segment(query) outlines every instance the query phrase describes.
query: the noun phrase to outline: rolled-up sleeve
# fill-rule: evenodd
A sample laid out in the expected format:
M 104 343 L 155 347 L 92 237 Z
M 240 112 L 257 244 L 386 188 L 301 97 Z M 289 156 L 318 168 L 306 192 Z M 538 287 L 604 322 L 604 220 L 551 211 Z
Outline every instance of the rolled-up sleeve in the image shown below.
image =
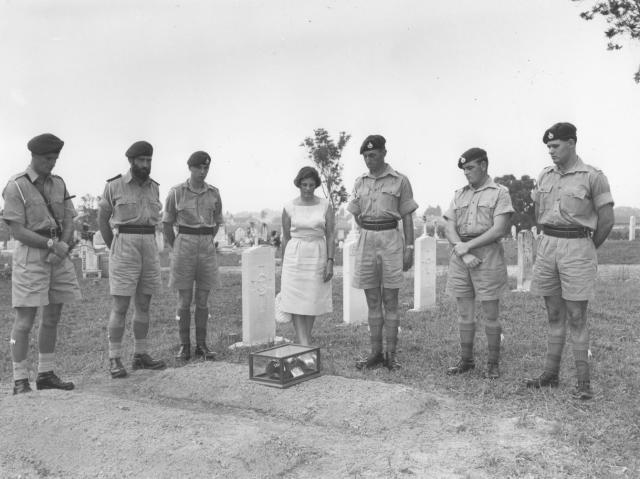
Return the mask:
M 98 204 L 99 209 L 105 213 L 110 216 L 113 211 L 111 194 L 110 183 L 106 183 L 104 191 L 102 197 Z
M 13 222 L 24 225 L 26 223 L 25 206 L 17 185 L 14 181 L 10 181 L 6 186 L 3 192 L 4 206 L 2 217 L 5 222 Z
M 456 221 L 455 204 L 455 197 L 450 203 L 449 207 L 448 208 L 443 215 L 443 219 L 450 221 Z
M 592 196 L 594 205 L 596 210 L 604 206 L 609 204 L 613 205 L 614 201 L 611 193 L 610 188 L 608 181 L 606 177 L 603 173 L 599 172 L 592 180 Z
M 218 190 L 217 195 L 217 203 L 216 208 L 214 214 L 214 219 L 217 225 L 221 225 L 224 224 L 224 217 L 222 211 L 222 203 L 221 196 Z
M 352 197 L 346 208 L 353 216 L 359 216 L 362 212 L 360 203 L 359 190 L 359 186 L 362 180 L 356 180 L 352 194 Z
M 499 215 L 506 214 L 511 214 L 515 211 L 512 205 L 511 198 L 509 192 L 503 188 L 499 188 L 498 197 L 495 208 L 494 213 L 494 217 Z
M 173 187 L 169 192 L 166 199 L 163 213 L 162 222 L 172 224 L 176 223 L 176 192 Z
M 400 188 L 400 196 L 399 201 L 398 212 L 402 218 L 403 217 L 414 212 L 418 208 L 418 204 L 414 199 L 411 185 L 407 177 L 403 177 Z

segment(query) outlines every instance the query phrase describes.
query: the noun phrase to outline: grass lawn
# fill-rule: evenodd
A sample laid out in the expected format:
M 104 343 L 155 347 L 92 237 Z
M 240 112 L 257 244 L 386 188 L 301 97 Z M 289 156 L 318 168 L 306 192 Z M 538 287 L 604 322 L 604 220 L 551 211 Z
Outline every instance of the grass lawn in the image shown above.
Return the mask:
M 590 303 L 590 317 L 593 385 L 597 397 L 589 402 L 576 402 L 570 398 L 575 374 L 570 346 L 565 351 L 559 389 L 532 392 L 522 386 L 522 377 L 540 374 L 546 347 L 546 319 L 542 300 L 525 293 L 507 293 L 502 304 L 505 340 L 499 380 L 490 382 L 482 378 L 486 354 L 486 342 L 483 330 L 479 328 L 476 340 L 477 369 L 462 377 L 447 377 L 444 369 L 457 361 L 458 349 L 455 306 L 443 293 L 445 276 L 438 279 L 438 308 L 432 312 L 408 313 L 412 300 L 411 279 L 401 291 L 402 327 L 399 347 L 403 369 L 395 374 L 380 370 L 360 372 L 353 367 L 354 359 L 368 352 L 368 334 L 366 326 L 349 326 L 342 323 L 342 279 L 334 279 L 334 313 L 332 317 L 318 320 L 314 332 L 315 342 L 322 347 L 324 374 L 404 384 L 416 388 L 450 394 L 476 414 L 479 422 L 488 413 L 517 418 L 519 427 L 530 428 L 541 418 L 552 423 L 557 454 L 542 457 L 537 452 L 508 459 L 488 456 L 484 470 L 493 477 L 562 477 L 640 477 L 640 335 L 637 331 L 640 284 L 636 281 L 598 282 L 597 300 Z M 82 280 L 83 301 L 65 307 L 58 340 L 58 370 L 64 378 L 102 371 L 107 378 L 107 318 L 109 310 L 108 280 Z M 228 351 L 229 335 L 241 334 L 241 276 L 239 270 L 221 273 L 222 288 L 213 296 L 209 340 L 222 360 L 247 364 L 248 350 Z M 173 358 L 177 345 L 174 294 L 165 288 L 153 299 L 151 341 L 154 355 L 167 359 L 171 367 L 180 367 Z M 10 305 L 10 280 L 0 280 L 0 334 L 4 348 L 0 363 L 0 377 L 4 383 L 11 383 L 11 365 L 8 347 L 13 315 Z M 129 314 L 125 339 L 125 359 L 131 354 L 131 319 Z M 36 330 L 31 335 L 29 359 L 35 368 L 36 348 Z M 278 335 L 293 338 L 292 325 L 278 325 Z

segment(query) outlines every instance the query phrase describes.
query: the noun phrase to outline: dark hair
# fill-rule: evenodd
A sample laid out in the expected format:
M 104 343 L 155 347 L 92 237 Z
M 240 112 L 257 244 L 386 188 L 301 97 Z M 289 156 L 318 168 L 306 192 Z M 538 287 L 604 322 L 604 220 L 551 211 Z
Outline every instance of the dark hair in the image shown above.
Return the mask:
M 304 166 L 306 167 L 301 168 L 294 180 L 294 185 L 299 189 L 301 182 L 305 179 L 312 178 L 316 184 L 316 188 L 321 185 L 321 180 L 318 172 L 315 168 L 308 166 Z

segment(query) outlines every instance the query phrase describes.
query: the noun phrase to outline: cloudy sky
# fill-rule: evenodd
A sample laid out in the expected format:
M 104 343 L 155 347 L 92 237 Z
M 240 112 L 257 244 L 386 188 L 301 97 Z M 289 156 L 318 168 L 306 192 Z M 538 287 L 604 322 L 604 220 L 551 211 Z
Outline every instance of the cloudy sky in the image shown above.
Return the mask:
M 455 159 L 472 145 L 488 149 L 491 174 L 537 175 L 550 161 L 540 137 L 546 128 L 557 121 L 570 121 L 578 125 L 578 150 L 585 161 L 606 171 L 617 205 L 640 206 L 639 176 L 640 87 L 631 79 L 640 61 L 640 45 L 627 44 L 619 52 L 607 52 L 603 21 L 584 22 L 578 13 L 593 3 L 564 0 L 454 0 L 450 1 L 304 0 L 222 1 L 108 0 L 0 0 L 0 183 L 27 166 L 29 159 L 26 143 L 34 135 L 50 131 L 67 141 L 56 168 L 73 194 L 101 194 L 106 179 L 129 168 L 123 153 L 134 140 L 146 139 L 155 146 L 152 175 L 161 185 L 161 196 L 188 175 L 186 160 L 194 150 L 207 150 L 214 158 L 209 180 L 221 189 L 225 211 L 277 209 L 297 194 L 291 180 L 307 160 L 300 141 L 321 126 L 336 137 L 340 130 L 353 135 L 343 154 L 347 190 L 365 166 L 357 151 L 366 134 L 379 133 L 387 137 L 388 163 L 410 177 L 420 208 L 448 204 L 454 189 L 465 183 Z

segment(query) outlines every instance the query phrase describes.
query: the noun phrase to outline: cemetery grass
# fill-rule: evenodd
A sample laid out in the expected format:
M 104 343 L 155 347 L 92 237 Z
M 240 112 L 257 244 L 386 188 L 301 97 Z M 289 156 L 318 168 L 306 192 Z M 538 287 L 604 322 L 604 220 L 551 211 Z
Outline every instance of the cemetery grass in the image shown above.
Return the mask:
M 635 324 L 640 304 L 637 281 L 599 282 L 596 300 L 589 307 L 592 361 L 592 382 L 596 395 L 592 401 L 578 403 L 570 397 L 575 376 L 570 345 L 564 351 L 560 388 L 532 391 L 523 387 L 523 377 L 539 375 L 543 365 L 546 346 L 546 318 L 542 300 L 527 293 L 506 293 L 501 309 L 505 337 L 501 365 L 502 378 L 493 382 L 482 378 L 486 356 L 486 341 L 481 325 L 476 334 L 476 369 L 462 376 L 450 377 L 444 374 L 445 369 L 456 362 L 459 352 L 455 305 L 444 293 L 444 276 L 438 276 L 438 304 L 436 310 L 425 312 L 408 312 L 412 305 L 412 279 L 409 275 L 400 296 L 401 322 L 399 353 L 403 368 L 393 374 L 384 369 L 362 372 L 354 370 L 354 360 L 368 353 L 367 325 L 355 326 L 342 324 L 342 278 L 336 278 L 333 285 L 334 312 L 330 317 L 318 319 L 314 328 L 314 340 L 322 349 L 323 373 L 367 380 L 395 383 L 451 396 L 481 424 L 486 416 L 516 418 L 517 427 L 533 430 L 540 419 L 550 425 L 552 447 L 513 457 L 487 452 L 483 469 L 492 477 L 638 477 L 640 473 L 640 359 L 638 352 L 640 337 Z M 110 303 L 107 280 L 81 280 L 84 298 L 80 303 L 65 306 L 58 336 L 58 371 L 63 378 L 89 377 L 102 374 L 108 382 L 106 332 Z M 223 361 L 246 364 L 250 348 L 230 350 L 226 347 L 241 335 L 241 276 L 239 271 L 223 271 L 221 275 L 221 287 L 212 298 L 208 341 Z M 173 357 L 177 348 L 174 294 L 165 288 L 152 301 L 151 349 L 154 355 L 168 361 L 170 367 L 183 367 Z M 11 383 L 11 365 L 8 345 L 13 316 L 10 306 L 10 281 L 2 280 L 0 284 L 1 312 L 0 333 L 3 349 L 0 365 L 0 376 L 5 385 Z M 127 320 L 124 356 L 128 367 L 131 354 L 131 312 Z M 31 333 L 29 358 L 35 370 L 37 330 Z M 292 325 L 278 325 L 278 335 L 293 339 Z M 458 427 L 473 431 L 473 422 Z

